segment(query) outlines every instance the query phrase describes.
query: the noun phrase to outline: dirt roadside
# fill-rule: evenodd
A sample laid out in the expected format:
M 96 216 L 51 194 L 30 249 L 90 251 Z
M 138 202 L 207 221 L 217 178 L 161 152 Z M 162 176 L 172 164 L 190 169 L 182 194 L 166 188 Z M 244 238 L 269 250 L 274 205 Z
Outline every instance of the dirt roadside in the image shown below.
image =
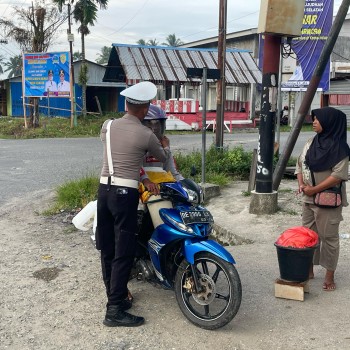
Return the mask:
M 282 183 L 279 199 L 280 211 L 274 215 L 249 215 L 249 197 L 241 196 L 247 187 L 247 183 L 235 183 L 223 190 L 221 196 L 211 200 L 208 206 L 218 224 L 239 237 L 251 239 L 255 243 L 227 247 L 236 260 L 243 287 L 243 298 L 241 307 L 237 315 L 229 325 L 217 331 L 205 331 L 194 326 L 187 321 L 179 310 L 173 292 L 156 288 L 146 283 L 132 281 L 130 287 L 135 297 L 135 302 L 132 311 L 145 317 L 146 325 L 133 329 L 104 327 L 102 323 L 105 310 L 105 294 L 100 272 L 99 255 L 90 242 L 89 234 L 75 230 L 70 223 L 71 217 L 67 214 L 52 219 L 38 215 L 52 201 L 53 193 L 48 191 L 38 192 L 24 198 L 13 199 L 0 209 L 0 264 L 1 268 L 0 281 L 0 349 L 33 349 L 37 350 L 58 349 L 94 350 L 171 349 L 193 349 L 214 348 L 243 350 L 250 349 L 350 349 L 350 275 L 350 240 L 342 239 L 339 266 L 336 274 L 338 290 L 328 293 L 322 291 L 323 270 L 317 269 L 315 278 L 310 284 L 310 292 L 303 302 L 274 298 L 274 281 L 279 275 L 276 252 L 273 242 L 284 229 L 300 224 L 300 199 L 294 194 L 294 182 Z M 350 233 L 350 208 L 345 208 L 340 232 Z

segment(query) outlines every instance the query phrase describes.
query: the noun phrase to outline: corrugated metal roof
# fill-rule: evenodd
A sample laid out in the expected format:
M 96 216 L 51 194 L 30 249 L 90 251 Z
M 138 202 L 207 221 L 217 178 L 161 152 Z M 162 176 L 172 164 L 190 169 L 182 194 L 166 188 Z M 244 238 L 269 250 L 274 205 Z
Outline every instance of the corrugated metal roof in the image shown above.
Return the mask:
M 104 81 L 120 81 L 121 74 L 120 69 L 121 67 L 126 80 L 137 80 L 159 82 L 200 82 L 199 78 L 187 78 L 187 68 L 202 68 L 204 67 L 216 69 L 217 67 L 218 53 L 216 49 L 198 49 L 150 46 L 118 44 L 113 44 L 116 53 L 111 53 L 105 77 Z M 240 84 L 261 83 L 262 75 L 249 51 L 245 50 L 226 50 L 226 84 Z M 108 73 L 108 66 L 112 67 Z

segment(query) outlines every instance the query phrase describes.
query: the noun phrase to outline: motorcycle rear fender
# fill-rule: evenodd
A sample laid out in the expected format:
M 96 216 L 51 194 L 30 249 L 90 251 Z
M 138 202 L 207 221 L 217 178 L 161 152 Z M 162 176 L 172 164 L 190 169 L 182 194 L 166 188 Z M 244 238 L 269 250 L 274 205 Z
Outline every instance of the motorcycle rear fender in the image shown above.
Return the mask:
M 195 255 L 200 252 L 208 252 L 213 254 L 230 263 L 234 264 L 236 263 L 234 259 L 230 253 L 223 247 L 215 241 L 211 240 L 201 241 L 197 242 L 193 242 L 190 240 L 186 240 L 184 243 L 184 257 L 190 264 L 194 264 Z

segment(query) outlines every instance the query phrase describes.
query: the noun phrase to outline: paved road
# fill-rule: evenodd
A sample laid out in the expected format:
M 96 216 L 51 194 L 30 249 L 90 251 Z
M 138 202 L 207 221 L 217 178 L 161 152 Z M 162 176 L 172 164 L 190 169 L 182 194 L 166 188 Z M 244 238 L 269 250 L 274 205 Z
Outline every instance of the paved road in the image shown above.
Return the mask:
M 78 178 L 88 174 L 98 174 L 100 170 L 102 154 L 102 146 L 99 138 L 72 138 L 68 139 L 42 139 L 20 140 L 0 140 L 0 206 L 12 197 L 18 197 L 23 194 L 42 189 L 54 188 L 68 180 Z M 172 151 L 188 152 L 201 149 L 202 142 L 200 133 L 188 135 L 169 135 Z M 256 148 L 258 143 L 258 132 L 237 133 L 224 135 L 224 147 L 234 147 L 241 145 L 247 150 Z M 299 153 L 302 146 L 314 132 L 306 132 L 301 134 L 293 153 L 294 156 Z M 206 144 L 208 148 L 215 140 L 215 134 L 208 132 Z M 284 147 L 288 134 L 284 132 L 281 136 L 281 150 Z

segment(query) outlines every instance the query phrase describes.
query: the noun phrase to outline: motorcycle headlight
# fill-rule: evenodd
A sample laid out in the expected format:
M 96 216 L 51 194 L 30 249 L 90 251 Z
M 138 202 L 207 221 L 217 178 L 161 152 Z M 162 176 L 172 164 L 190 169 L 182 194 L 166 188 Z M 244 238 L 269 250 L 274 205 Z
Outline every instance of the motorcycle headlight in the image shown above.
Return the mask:
M 189 179 L 184 179 L 180 181 L 182 185 L 184 191 L 187 193 L 188 197 L 188 201 L 194 204 L 201 204 L 204 200 L 204 196 L 203 189 L 196 183 L 193 180 Z
M 199 196 L 198 196 L 197 192 L 194 191 L 190 189 L 183 187 L 185 188 L 183 188 L 188 195 L 188 200 L 192 203 L 196 204 L 200 204 L 199 200 Z
M 179 222 L 174 219 L 168 215 L 163 213 L 164 218 L 170 223 L 172 224 L 179 229 L 179 230 L 184 232 L 187 233 L 193 234 L 194 232 L 192 228 L 188 226 L 181 222 Z

